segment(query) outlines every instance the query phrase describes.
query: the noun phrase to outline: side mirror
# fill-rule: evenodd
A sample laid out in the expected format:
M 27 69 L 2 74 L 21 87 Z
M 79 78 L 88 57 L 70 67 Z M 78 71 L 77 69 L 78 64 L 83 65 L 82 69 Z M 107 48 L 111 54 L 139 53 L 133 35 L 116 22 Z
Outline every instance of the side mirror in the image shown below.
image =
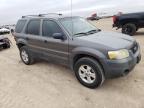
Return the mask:
M 64 40 L 64 35 L 61 33 L 55 33 L 52 35 L 54 39 L 59 39 Z

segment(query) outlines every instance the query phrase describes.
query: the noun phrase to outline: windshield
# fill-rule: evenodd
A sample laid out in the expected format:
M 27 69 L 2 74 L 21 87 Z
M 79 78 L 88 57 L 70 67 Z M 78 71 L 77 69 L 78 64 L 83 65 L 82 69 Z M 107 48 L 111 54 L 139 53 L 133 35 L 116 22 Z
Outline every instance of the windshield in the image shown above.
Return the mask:
M 64 18 L 60 19 L 60 21 L 62 24 L 71 35 L 78 36 L 87 35 L 91 33 L 91 34 L 94 33 L 98 32 L 98 29 L 94 26 L 88 22 L 84 19 L 79 17 L 75 17 L 73 18 Z

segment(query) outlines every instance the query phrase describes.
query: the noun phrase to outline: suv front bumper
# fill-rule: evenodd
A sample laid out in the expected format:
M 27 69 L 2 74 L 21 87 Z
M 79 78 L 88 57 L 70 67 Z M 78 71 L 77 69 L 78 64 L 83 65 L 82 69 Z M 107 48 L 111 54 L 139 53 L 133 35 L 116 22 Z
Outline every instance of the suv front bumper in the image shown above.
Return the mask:
M 134 54 L 131 53 L 129 57 L 125 59 L 119 60 L 105 60 L 103 61 L 104 63 L 103 67 L 105 72 L 105 77 L 107 78 L 111 78 L 123 76 L 127 75 L 127 74 L 133 70 L 137 63 L 138 63 L 142 60 L 141 59 L 140 49 L 138 49 L 138 51 Z

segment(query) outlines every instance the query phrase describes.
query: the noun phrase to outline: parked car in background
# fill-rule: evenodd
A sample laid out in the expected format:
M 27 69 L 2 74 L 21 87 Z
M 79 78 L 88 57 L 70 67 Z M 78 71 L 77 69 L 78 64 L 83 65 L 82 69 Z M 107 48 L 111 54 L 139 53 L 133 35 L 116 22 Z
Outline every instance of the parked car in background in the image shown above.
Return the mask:
M 122 33 L 127 34 L 133 36 L 131 35 L 135 35 L 136 31 L 137 31 L 141 28 L 144 28 L 144 12 L 139 12 L 141 13 L 136 13 L 122 14 L 113 16 L 113 27 L 117 27 L 117 29 L 122 28 Z
M 10 30 L 6 28 L 1 28 L 0 30 L 0 34 L 9 34 L 10 32 Z
M 10 41 L 7 37 L 1 36 L 0 37 L 0 49 L 5 49 L 10 48 Z
M 32 64 L 38 58 L 39 58 L 53 62 L 62 64 L 67 66 L 74 70 L 76 77 L 80 83 L 87 87 L 91 88 L 95 88 L 99 86 L 103 83 L 105 79 L 127 75 L 136 65 L 136 64 L 140 62 L 141 58 L 140 49 L 139 45 L 135 39 L 129 36 L 123 34 L 112 32 L 101 31 L 91 24 L 86 20 L 80 17 L 66 17 L 62 15 L 48 16 L 50 15 L 44 15 L 40 15 L 24 16 L 18 22 L 16 26 L 15 32 L 13 34 L 16 41 L 16 44 L 19 50 L 22 61 L 27 65 Z
M 89 17 L 87 17 L 87 20 L 91 20 L 92 21 L 101 19 L 102 18 L 98 17 L 96 13 L 94 14 L 93 14 Z

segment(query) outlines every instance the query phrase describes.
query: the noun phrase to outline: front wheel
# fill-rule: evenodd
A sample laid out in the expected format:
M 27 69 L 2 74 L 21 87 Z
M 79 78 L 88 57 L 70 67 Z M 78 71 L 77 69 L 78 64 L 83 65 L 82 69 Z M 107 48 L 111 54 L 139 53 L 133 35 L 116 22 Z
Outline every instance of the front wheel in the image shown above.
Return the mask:
M 104 81 L 104 76 L 102 67 L 100 65 L 95 59 L 91 58 L 84 57 L 77 61 L 74 67 L 75 74 L 79 82 L 83 85 L 89 88 L 96 88 L 101 85 L 102 85 L 102 84 Z

